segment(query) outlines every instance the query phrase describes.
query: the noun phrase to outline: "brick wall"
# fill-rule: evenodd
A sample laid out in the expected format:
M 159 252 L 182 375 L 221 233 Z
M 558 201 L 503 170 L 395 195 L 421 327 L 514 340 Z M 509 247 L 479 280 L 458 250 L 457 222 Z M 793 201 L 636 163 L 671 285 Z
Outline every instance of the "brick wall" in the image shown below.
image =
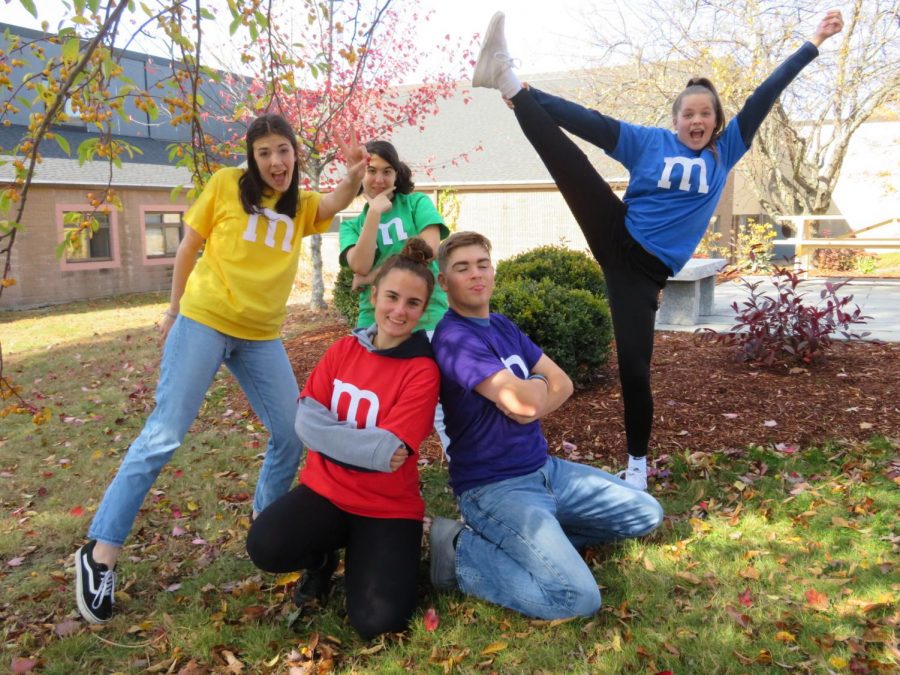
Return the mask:
M 67 264 L 56 257 L 55 250 L 63 235 L 59 221 L 62 204 L 68 209 L 78 204 L 88 208 L 87 189 L 50 186 L 32 186 L 23 219 L 24 229 L 18 232 L 12 256 L 12 275 L 17 281 L 16 285 L 6 288 L 0 298 L 0 309 L 23 308 L 126 293 L 167 290 L 171 286 L 172 260 L 148 259 L 144 253 L 142 207 L 150 206 L 160 210 L 182 211 L 187 207 L 184 197 L 173 203 L 168 189 L 149 189 L 121 188 L 117 191 L 125 207 L 111 216 L 111 226 L 117 229 L 117 236 L 111 237 L 114 248 L 112 260 L 101 263 Z

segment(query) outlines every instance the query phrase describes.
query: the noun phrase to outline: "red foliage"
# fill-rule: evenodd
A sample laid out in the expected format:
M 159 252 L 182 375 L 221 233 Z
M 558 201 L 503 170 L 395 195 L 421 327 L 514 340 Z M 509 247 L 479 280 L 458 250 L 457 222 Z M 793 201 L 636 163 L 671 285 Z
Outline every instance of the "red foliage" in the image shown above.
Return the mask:
M 411 126 L 423 127 L 426 118 L 437 113 L 439 102 L 455 94 L 457 83 L 469 71 L 473 47 L 445 36 L 439 43 L 430 45 L 427 53 L 410 39 L 422 23 L 430 20 L 430 14 L 418 14 L 414 3 L 376 3 L 364 6 L 360 3 L 338 3 L 332 16 L 319 6 L 310 6 L 308 21 L 271 20 L 269 31 L 256 41 L 254 61 L 259 74 L 243 92 L 235 92 L 243 101 L 236 109 L 237 118 L 252 118 L 264 110 L 283 114 L 301 134 L 301 163 L 308 187 L 324 187 L 336 181 L 339 169 L 333 163 L 338 148 L 332 139 L 353 123 L 362 142 L 390 137 L 396 127 Z M 422 61 L 438 62 L 437 53 L 445 67 L 422 78 L 422 84 L 401 86 L 402 82 L 414 75 Z M 443 158 L 436 162 L 452 162 L 459 158 Z M 289 32 L 292 25 L 299 34 Z

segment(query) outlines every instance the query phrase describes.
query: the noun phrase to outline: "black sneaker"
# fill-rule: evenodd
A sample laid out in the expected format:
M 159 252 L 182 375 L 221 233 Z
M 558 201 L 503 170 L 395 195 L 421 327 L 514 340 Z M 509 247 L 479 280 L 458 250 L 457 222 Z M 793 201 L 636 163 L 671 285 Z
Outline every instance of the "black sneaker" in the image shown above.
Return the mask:
M 330 551 L 325 554 L 325 559 L 318 569 L 306 569 L 295 587 L 292 598 L 295 606 L 301 610 L 306 609 L 316 604 L 320 607 L 325 607 L 330 593 L 333 575 L 338 565 L 339 559 L 337 551 Z
M 107 621 L 112 617 L 114 598 L 116 573 L 105 565 L 95 561 L 92 554 L 96 541 L 92 541 L 78 549 L 75 556 L 76 600 L 78 609 L 83 618 L 90 623 L 102 623 Z

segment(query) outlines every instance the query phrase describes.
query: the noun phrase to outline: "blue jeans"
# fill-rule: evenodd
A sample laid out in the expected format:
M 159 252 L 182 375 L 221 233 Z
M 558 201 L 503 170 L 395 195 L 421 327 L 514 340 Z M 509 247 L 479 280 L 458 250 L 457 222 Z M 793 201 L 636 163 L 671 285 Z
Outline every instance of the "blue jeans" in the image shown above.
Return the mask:
M 257 481 L 253 509 L 258 512 L 289 490 L 295 479 L 302 447 L 293 427 L 299 392 L 297 383 L 281 339 L 257 341 L 233 338 L 179 314 L 169 333 L 164 347 L 156 393 L 156 406 L 124 458 L 114 479 L 108 487 L 91 525 L 88 536 L 104 543 L 121 546 L 129 533 L 146 495 L 164 465 L 169 461 L 196 418 L 205 395 L 220 365 L 224 363 L 237 379 L 255 412 L 270 433 L 266 455 Z
M 532 617 L 551 619 L 591 615 L 599 609 L 601 600 L 596 579 L 576 548 L 648 534 L 663 521 L 663 509 L 652 496 L 599 469 L 550 457 L 541 469 L 526 475 L 471 489 L 459 496 L 459 507 L 466 523 L 456 542 L 456 576 L 461 591 Z

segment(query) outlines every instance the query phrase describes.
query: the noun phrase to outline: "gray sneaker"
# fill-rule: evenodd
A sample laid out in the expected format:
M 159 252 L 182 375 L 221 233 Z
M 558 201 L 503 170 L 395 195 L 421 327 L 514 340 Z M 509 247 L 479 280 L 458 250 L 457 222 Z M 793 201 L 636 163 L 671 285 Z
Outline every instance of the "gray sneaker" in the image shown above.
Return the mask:
M 430 577 L 433 587 L 438 590 L 458 590 L 455 566 L 455 549 L 454 540 L 464 526 L 462 522 L 441 517 L 437 517 L 432 520 L 429 536 L 430 552 Z
M 497 75 L 504 68 L 510 67 L 514 63 L 508 53 L 504 32 L 505 16 L 503 12 L 498 12 L 493 15 L 486 32 L 475 66 L 472 83 L 474 87 L 491 88 L 498 89 Z

